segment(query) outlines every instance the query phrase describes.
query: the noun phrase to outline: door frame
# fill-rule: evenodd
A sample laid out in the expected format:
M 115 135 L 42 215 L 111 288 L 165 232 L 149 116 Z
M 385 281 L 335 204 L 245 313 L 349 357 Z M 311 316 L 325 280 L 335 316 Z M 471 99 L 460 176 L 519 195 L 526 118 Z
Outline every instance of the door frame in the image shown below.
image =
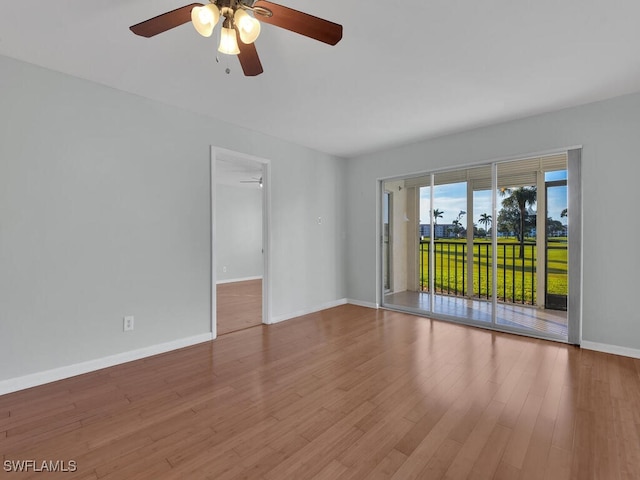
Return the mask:
M 210 150 L 210 186 L 211 196 L 210 200 L 211 216 L 211 321 L 210 327 L 213 339 L 217 338 L 217 278 L 216 207 L 216 195 L 217 191 L 216 176 L 216 165 L 217 157 L 224 156 L 226 160 L 249 160 L 261 164 L 263 184 L 262 193 L 262 225 L 263 270 L 262 289 L 262 324 L 272 324 L 271 303 L 270 272 L 271 256 L 271 228 L 270 187 L 271 183 L 270 170 L 270 160 L 252 155 L 211 145 Z
M 383 189 L 382 196 L 382 223 L 384 227 L 384 208 L 385 196 L 387 199 L 387 226 L 388 224 L 386 251 L 386 258 L 385 255 L 385 246 L 384 242 L 385 238 L 385 231 L 382 232 L 382 281 L 383 279 L 382 291 L 383 295 L 392 291 L 393 291 L 393 270 L 392 266 L 393 252 L 393 229 L 392 220 L 393 216 L 392 212 L 393 208 L 393 192 L 389 190 Z M 385 280 L 388 280 L 388 285 L 385 285 Z
M 438 168 L 402 175 L 396 175 L 377 179 L 378 187 L 377 205 L 379 221 L 376 226 L 376 232 L 380 241 L 376 244 L 377 254 L 377 304 L 382 308 L 401 311 L 493 330 L 579 345 L 582 341 L 582 224 L 582 194 L 581 163 L 582 145 L 518 155 L 459 165 L 454 167 L 450 166 Z M 431 175 L 430 185 L 434 185 L 434 176 L 441 172 L 469 168 L 475 168 L 490 165 L 492 170 L 492 215 L 495 223 L 497 216 L 497 206 L 498 164 L 519 161 L 539 157 L 544 157 L 558 154 L 567 154 L 567 165 L 568 209 L 570 213 L 569 232 L 569 290 L 567 314 L 568 335 L 566 340 L 539 334 L 534 331 L 523 330 L 503 325 L 497 325 L 495 316 L 496 292 L 494 288 L 492 303 L 492 320 L 489 324 L 437 313 L 432 310 L 425 311 L 414 308 L 385 304 L 382 284 L 382 212 L 382 197 L 385 182 Z M 492 226 L 493 264 L 497 264 L 497 230 Z M 493 283 L 497 284 L 497 270 L 493 269 Z M 429 305 L 433 305 L 433 288 L 430 287 L 432 297 Z M 433 209 L 431 209 L 431 225 L 433 225 Z M 430 283 L 434 276 L 431 270 Z M 431 206 L 434 204 L 432 191 Z

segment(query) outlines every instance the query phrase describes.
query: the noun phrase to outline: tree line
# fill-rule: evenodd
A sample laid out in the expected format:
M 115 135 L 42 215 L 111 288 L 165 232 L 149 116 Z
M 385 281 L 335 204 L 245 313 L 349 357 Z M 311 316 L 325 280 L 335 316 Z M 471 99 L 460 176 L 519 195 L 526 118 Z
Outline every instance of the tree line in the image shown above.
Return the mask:
M 520 245 L 519 252 L 519 258 L 524 258 L 524 245 L 525 239 L 536 227 L 536 212 L 532 209 L 537 199 L 537 188 L 532 186 L 513 188 L 504 188 L 499 191 L 502 198 L 501 206 L 497 220 L 497 232 L 507 235 L 515 235 Z M 564 226 L 561 221 L 548 218 L 546 223 L 549 234 L 564 232 Z M 461 211 L 453 222 L 452 232 L 457 236 L 464 231 L 461 220 L 467 212 Z M 493 220 L 490 214 L 482 213 L 478 222 L 484 226 L 484 235 L 488 233 Z M 442 218 L 444 212 L 435 208 L 433 212 L 434 222 L 434 234 L 438 218 Z M 567 208 L 561 212 L 561 217 L 567 217 Z

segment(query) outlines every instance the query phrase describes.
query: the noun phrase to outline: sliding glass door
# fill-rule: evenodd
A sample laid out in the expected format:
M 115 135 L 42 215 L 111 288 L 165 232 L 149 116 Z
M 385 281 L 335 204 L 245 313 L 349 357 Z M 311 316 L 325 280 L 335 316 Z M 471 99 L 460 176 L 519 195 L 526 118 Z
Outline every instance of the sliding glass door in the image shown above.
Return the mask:
M 568 286 L 569 272 L 568 249 L 568 176 L 567 153 L 446 171 L 383 181 L 382 256 L 383 283 L 381 290 L 383 306 L 496 329 L 567 341 L 568 337 Z

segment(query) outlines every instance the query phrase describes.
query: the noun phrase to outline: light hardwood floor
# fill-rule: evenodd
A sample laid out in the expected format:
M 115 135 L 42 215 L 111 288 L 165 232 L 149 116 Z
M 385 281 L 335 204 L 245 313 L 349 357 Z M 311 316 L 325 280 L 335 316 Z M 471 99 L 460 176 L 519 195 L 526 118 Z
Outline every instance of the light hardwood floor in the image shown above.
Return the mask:
M 199 345 L 0 397 L 0 452 L 3 460 L 75 460 L 79 470 L 55 476 L 67 479 L 217 479 L 264 478 L 272 480 L 295 479 L 545 479 L 637 479 L 640 471 L 640 360 L 588 351 L 562 344 L 476 329 L 404 314 L 346 305 L 275 325 L 245 329 Z M 49 478 L 46 473 L 17 474 L 0 471 L 0 478 Z
M 262 279 L 244 281 L 219 284 L 216 286 L 217 310 L 217 334 L 220 335 L 259 325 L 262 323 Z

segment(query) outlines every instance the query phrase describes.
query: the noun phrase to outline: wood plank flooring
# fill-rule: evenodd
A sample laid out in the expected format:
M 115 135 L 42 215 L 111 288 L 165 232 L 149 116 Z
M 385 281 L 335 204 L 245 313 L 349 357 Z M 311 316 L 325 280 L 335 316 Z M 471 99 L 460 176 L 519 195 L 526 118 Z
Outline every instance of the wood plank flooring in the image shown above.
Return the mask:
M 33 472 L 9 473 L 0 467 L 0 478 L 131 479 L 409 479 L 606 479 L 637 479 L 640 471 L 640 360 L 594 352 L 566 345 L 461 326 L 400 313 L 346 305 L 271 326 L 259 326 L 225 335 L 218 340 L 0 397 L 0 452 L 3 462 L 23 460 L 76 462 L 77 471 L 53 474 Z
M 216 285 L 217 310 L 217 334 L 221 335 L 262 324 L 262 279 L 256 279 L 237 282 L 224 283 Z

